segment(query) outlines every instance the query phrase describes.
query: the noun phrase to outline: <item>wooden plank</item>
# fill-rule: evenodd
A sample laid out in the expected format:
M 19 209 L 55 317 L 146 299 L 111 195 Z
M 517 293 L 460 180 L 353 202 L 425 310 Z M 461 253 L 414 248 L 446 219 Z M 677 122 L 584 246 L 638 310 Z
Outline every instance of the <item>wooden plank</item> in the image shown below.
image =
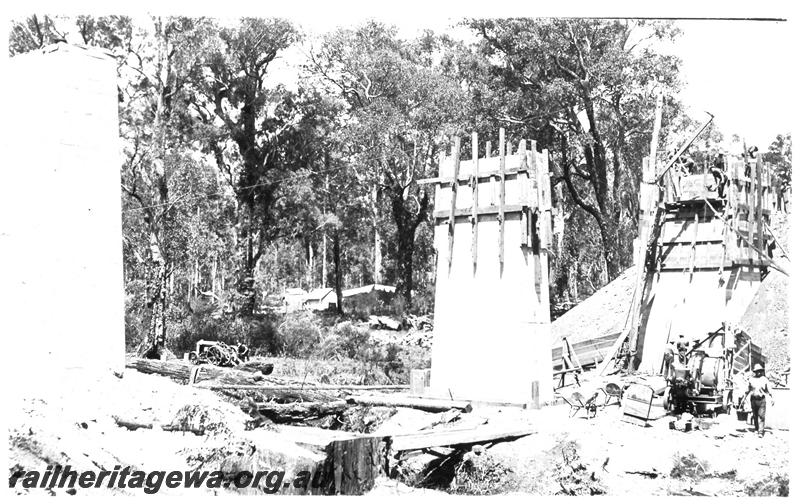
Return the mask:
M 762 248 L 763 252 L 764 236 L 764 216 L 762 212 L 763 206 L 763 184 L 762 186 L 763 170 L 762 156 L 759 152 L 756 159 L 756 199 L 755 203 L 756 227 L 756 235 L 754 243 L 758 247 Z
M 604 336 L 577 342 L 578 343 L 569 343 L 573 351 L 579 353 L 594 349 L 601 348 L 605 345 L 612 344 L 614 340 L 618 337 L 619 333 L 613 333 Z M 557 356 L 559 359 L 562 351 L 562 345 L 552 347 L 552 349 L 554 360 Z
M 535 429 L 529 425 L 505 426 L 484 425 L 476 428 L 440 430 L 411 434 L 392 436 L 391 441 L 391 447 L 395 452 L 421 450 L 426 448 L 467 446 L 508 441 L 527 436 L 534 433 Z
M 619 335 L 619 333 L 615 333 L 606 336 L 576 343 L 574 344 L 570 343 L 572 350 L 577 357 L 582 361 L 586 360 L 585 356 L 595 353 L 600 352 L 612 344 Z M 563 349 L 559 346 L 552 349 L 552 357 L 553 361 L 560 361 L 562 358 Z
M 666 218 L 661 227 L 661 238 L 664 243 L 691 243 L 692 237 L 692 233 L 691 222 L 686 220 L 677 220 L 670 218 Z M 723 221 L 713 218 L 707 219 L 700 218 L 697 238 L 697 242 L 721 241 L 724 227 Z
M 567 349 L 571 356 L 570 360 L 574 365 L 571 367 L 577 367 L 581 368 L 583 365 L 579 357 L 568 338 L 565 338 Z
M 604 360 L 609 352 L 613 349 L 619 338 L 621 333 L 617 333 L 584 342 L 575 343 L 575 357 L 580 360 L 584 367 L 590 366 L 592 363 L 596 363 Z M 557 348 L 552 350 L 554 368 L 560 368 L 561 349 Z
M 521 215 L 520 224 L 520 245 L 525 248 L 529 243 L 528 226 L 529 212 L 523 211 Z M 519 178 L 519 187 L 520 195 L 519 200 L 523 205 L 529 201 L 528 190 L 528 178 L 526 173 L 526 176 Z M 528 166 L 528 155 L 526 142 L 523 138 L 520 142 L 517 153 L 520 158 L 521 166 Z
M 434 177 L 432 178 L 419 179 L 415 182 L 420 185 L 433 184 L 440 186 L 448 186 L 453 184 L 453 177 Z M 530 172 L 529 168 L 520 167 L 507 169 L 505 173 L 507 178 L 513 178 L 523 176 L 530 176 Z M 478 175 L 479 182 L 485 182 L 490 181 L 499 176 L 499 170 L 491 170 Z M 467 175 L 460 174 L 458 181 L 458 185 L 471 185 L 474 176 L 471 173 Z
M 459 184 L 454 182 L 451 186 L 452 195 L 451 196 L 451 201 L 448 232 L 448 272 L 451 270 L 452 266 L 454 239 L 455 223 L 455 216 L 458 186 Z M 460 137 L 456 136 L 454 139 L 452 155 L 454 162 L 454 180 L 458 180 L 460 165 Z
M 545 250 L 549 250 L 552 245 L 552 231 L 551 227 L 552 221 L 552 216 L 551 191 L 549 169 L 549 154 L 547 149 L 543 149 L 541 155 L 545 161 L 542 166 L 537 172 L 539 175 L 539 199 L 538 206 L 540 210 L 540 240 L 539 247 Z
M 472 189 L 473 201 L 471 218 L 472 220 L 472 250 L 473 276 L 476 272 L 477 268 L 478 236 L 478 201 L 479 175 L 479 167 L 478 136 L 478 132 L 472 132 L 472 152 L 473 174 L 473 185 Z
M 488 215 L 499 215 L 501 210 L 499 206 L 478 207 L 477 212 L 477 216 Z M 473 214 L 473 207 L 468 208 L 460 208 L 455 210 L 453 214 L 455 218 L 461 218 L 466 217 L 471 218 Z M 505 215 L 514 214 L 523 211 L 523 205 L 505 205 Z M 434 219 L 450 219 L 450 211 L 435 211 L 433 214 Z
M 505 137 L 505 130 L 501 127 L 499 135 L 499 147 L 500 151 L 499 168 L 499 204 L 498 221 L 499 225 L 498 246 L 498 250 L 501 276 L 503 271 L 504 261 L 504 239 L 505 217 L 505 198 L 506 194 L 505 179 L 506 148 Z
M 490 203 L 493 207 L 496 203 L 497 192 L 496 183 L 496 179 L 499 174 L 494 171 L 489 175 L 491 184 L 491 194 Z M 485 144 L 485 158 L 491 158 L 491 141 L 487 141 Z
M 748 206 L 747 222 L 748 224 L 748 240 L 751 244 L 754 242 L 755 234 L 755 184 L 751 181 L 749 185 L 747 202 Z M 748 259 L 753 259 L 753 252 L 752 248 L 748 247 L 747 254 Z

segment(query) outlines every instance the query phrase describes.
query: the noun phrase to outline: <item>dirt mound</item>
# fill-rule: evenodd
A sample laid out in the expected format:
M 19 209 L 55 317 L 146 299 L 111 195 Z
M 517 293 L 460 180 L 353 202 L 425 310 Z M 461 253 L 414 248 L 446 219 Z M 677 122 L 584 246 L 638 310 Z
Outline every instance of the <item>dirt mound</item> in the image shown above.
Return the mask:
M 623 272 L 608 284 L 552 322 L 551 328 L 552 334 L 552 346 L 560 348 L 563 337 L 567 336 L 573 345 L 586 340 L 619 332 L 623 327 L 632 298 L 636 280 L 635 268 L 631 267 Z
M 762 283 L 753 300 L 748 307 L 740 323 L 741 326 L 761 348 L 766 361 L 765 366 L 771 371 L 781 371 L 790 364 L 789 337 L 789 301 L 788 297 L 789 283 L 789 278 L 785 275 L 772 269 Z M 778 214 L 774 217 L 771 227 L 777 240 L 785 250 L 789 252 L 790 215 Z M 777 262 L 785 266 L 786 262 L 779 247 L 774 253 Z

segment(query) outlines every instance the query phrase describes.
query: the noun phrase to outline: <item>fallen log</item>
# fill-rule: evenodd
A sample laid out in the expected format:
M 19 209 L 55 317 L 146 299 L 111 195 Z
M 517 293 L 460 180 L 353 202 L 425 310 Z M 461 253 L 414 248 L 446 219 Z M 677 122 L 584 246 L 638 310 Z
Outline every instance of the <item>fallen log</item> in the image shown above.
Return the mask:
M 251 400 L 260 403 L 272 402 L 285 403 L 308 402 L 317 402 L 322 403 L 335 401 L 339 399 L 336 395 L 323 391 L 299 387 L 275 386 L 260 386 L 256 387 L 242 386 L 220 386 L 210 385 L 197 387 L 216 391 L 234 399 L 241 400 Z
M 271 420 L 276 423 L 295 423 L 310 420 L 317 419 L 324 416 L 341 413 L 347 409 L 348 405 L 346 401 L 333 401 L 331 402 L 302 402 L 282 404 L 277 402 L 255 403 L 254 407 L 262 414 Z
M 469 402 L 448 400 L 408 397 L 378 396 L 365 396 L 351 396 L 347 398 L 347 403 L 368 406 L 405 407 L 419 409 L 425 411 L 439 413 L 448 411 L 454 409 L 468 413 L 472 411 L 472 406 Z
M 463 429 L 435 430 L 412 434 L 396 435 L 391 437 L 391 449 L 396 452 L 418 450 L 439 447 L 458 447 L 482 444 L 494 444 L 513 440 L 530 435 L 535 432 L 531 426 L 496 426 L 486 425 L 486 426 Z
M 177 359 L 164 361 L 151 359 L 135 358 L 129 358 L 125 366 L 144 373 L 161 375 L 188 381 L 193 365 L 189 362 Z M 209 365 L 201 365 L 199 368 L 198 381 L 207 380 L 216 380 L 226 383 L 257 384 L 265 377 L 260 372 L 242 371 L 231 368 L 225 368 Z
M 201 383 L 196 387 L 218 390 L 238 399 L 244 399 L 245 394 L 230 393 L 237 390 L 260 392 L 258 399 L 264 401 L 273 400 L 281 402 L 306 401 L 326 402 L 337 399 L 333 395 L 324 392 L 311 389 L 312 384 L 304 384 L 300 381 L 271 376 L 266 376 L 258 372 L 248 372 L 230 368 L 202 365 L 199 369 L 196 380 Z M 188 381 L 193 367 L 190 363 L 179 360 L 162 361 L 148 359 L 130 358 L 125 366 L 144 373 L 157 374 L 183 380 Z
M 405 391 L 410 389 L 410 385 L 333 385 L 308 383 L 306 384 L 284 385 L 262 384 L 264 385 L 199 385 L 198 388 L 207 388 L 217 390 L 227 389 L 232 390 L 288 390 L 327 391 L 342 391 L 359 390 L 382 391 Z

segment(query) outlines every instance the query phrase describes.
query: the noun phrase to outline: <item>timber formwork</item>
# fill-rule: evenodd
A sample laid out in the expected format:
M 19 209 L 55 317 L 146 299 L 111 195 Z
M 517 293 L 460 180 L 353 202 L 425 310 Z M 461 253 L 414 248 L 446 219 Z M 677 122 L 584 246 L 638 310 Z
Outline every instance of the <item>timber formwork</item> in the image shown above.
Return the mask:
M 575 371 L 599 367 L 604 374 L 625 365 L 646 372 L 659 372 L 667 342 L 681 335 L 699 341 L 719 332 L 740 333 L 737 325 L 769 271 L 782 270 L 770 257 L 771 234 L 769 225 L 772 212 L 778 209 L 777 195 L 774 190 L 772 167 L 759 159 L 730 156 L 725 161 L 725 184 L 720 192 L 718 182 L 710 172 L 680 176 L 670 171 L 655 184 L 655 170 L 649 170 L 649 159 L 643 160 L 643 178 L 646 182 L 641 185 L 639 227 L 635 244 L 635 266 L 619 280 L 631 290 L 631 297 L 614 329 L 600 334 L 569 334 L 552 344 L 552 360 L 556 388 L 573 383 Z M 726 339 L 735 346 L 733 367 L 737 371 L 748 369 L 756 362 L 763 362 L 760 348 L 745 336 Z M 590 319 L 583 315 L 587 332 L 592 325 Z
M 700 341 L 721 330 L 733 333 L 772 263 L 766 232 L 774 202 L 771 180 L 771 167 L 765 164 L 759 155 L 752 159 L 728 157 L 725 164 L 726 183 L 721 184 L 710 172 L 680 176 L 670 172 L 662 186 L 642 184 L 639 243 L 645 246 L 640 297 L 634 298 L 628 343 L 632 352 L 633 364 L 639 371 L 659 372 L 662 366 L 664 350 L 668 342 L 682 335 L 688 340 Z M 737 351 L 746 349 L 746 355 L 737 360 L 738 371 L 761 359 L 760 348 L 737 338 Z
M 515 145 L 507 141 L 502 129 L 498 143 L 486 142 L 483 157 L 477 134 L 473 133 L 471 148 L 463 161 L 460 139 L 454 139 L 450 156 L 439 161 L 439 177 L 419 182 L 435 184 L 435 244 L 437 252 L 434 333 L 429 394 L 435 396 L 493 403 L 510 403 L 536 406 L 552 399 L 550 352 L 550 308 L 547 252 L 552 241 L 550 176 L 547 150 L 539 153 L 534 142 L 524 140 Z

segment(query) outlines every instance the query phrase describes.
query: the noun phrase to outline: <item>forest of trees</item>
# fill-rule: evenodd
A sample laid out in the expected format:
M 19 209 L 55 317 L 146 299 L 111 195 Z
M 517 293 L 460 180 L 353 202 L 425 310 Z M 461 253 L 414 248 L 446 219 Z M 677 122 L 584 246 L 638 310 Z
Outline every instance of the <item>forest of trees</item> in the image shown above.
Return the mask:
M 132 347 L 147 336 L 172 340 L 212 323 L 238 327 L 253 340 L 265 316 L 262 305 L 289 287 L 341 289 L 375 282 L 398 286 L 397 312 L 431 313 L 434 263 L 431 189 L 415 182 L 436 174 L 438 157 L 452 136 L 478 131 L 483 138 L 495 138 L 501 126 L 511 139 L 531 138 L 550 152 L 558 237 L 552 264 L 551 296 L 555 305 L 569 305 L 595 291 L 631 264 L 633 235 L 636 231 L 641 160 L 648 154 L 657 85 L 665 95 L 662 145 L 679 142 L 680 129 L 693 125 L 678 99 L 681 61 L 655 50 L 655 44 L 681 36 L 674 23 L 658 21 L 575 19 L 468 19 L 460 23 L 473 37 L 466 39 L 430 32 L 406 40 L 392 26 L 373 21 L 323 34 L 308 34 L 288 20 L 247 18 L 234 21 L 178 17 L 31 17 L 13 22 L 8 45 L 12 56 L 61 41 L 100 47 L 117 59 L 120 126 L 127 340 Z M 782 184 L 790 185 L 791 135 L 777 136 L 768 160 L 782 167 Z M 708 131 L 703 139 L 712 151 L 722 142 L 718 132 Z

